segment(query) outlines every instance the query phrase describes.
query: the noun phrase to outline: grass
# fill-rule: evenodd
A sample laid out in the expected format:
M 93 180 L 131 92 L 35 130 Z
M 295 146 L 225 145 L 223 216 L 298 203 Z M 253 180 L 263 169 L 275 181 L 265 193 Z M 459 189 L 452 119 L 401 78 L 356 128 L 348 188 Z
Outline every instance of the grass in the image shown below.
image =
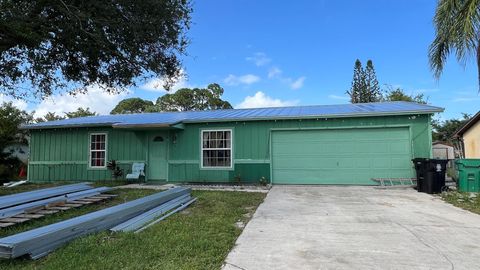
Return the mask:
M 454 191 L 448 191 L 450 192 L 445 192 L 441 195 L 443 200 L 453 205 L 472 212 L 478 214 L 480 214 L 480 196 L 474 193 L 470 193 Z
M 241 231 L 234 223 L 241 221 L 246 223 L 252 214 L 265 197 L 263 193 L 230 192 L 218 191 L 193 191 L 192 195 L 199 199 L 186 210 L 176 214 L 138 234 L 130 233 L 115 233 L 104 232 L 77 239 L 39 260 L 35 261 L 26 259 L 0 260 L 0 269 L 219 269 L 228 253 L 232 248 Z M 129 189 L 114 190 L 119 196 L 112 200 L 103 203 L 85 206 L 48 216 L 44 218 L 17 225 L 7 229 L 0 229 L 1 237 L 49 224 L 148 195 L 157 191 L 151 190 Z M 29 190 L 36 187 L 31 185 L 18 186 L 17 192 Z

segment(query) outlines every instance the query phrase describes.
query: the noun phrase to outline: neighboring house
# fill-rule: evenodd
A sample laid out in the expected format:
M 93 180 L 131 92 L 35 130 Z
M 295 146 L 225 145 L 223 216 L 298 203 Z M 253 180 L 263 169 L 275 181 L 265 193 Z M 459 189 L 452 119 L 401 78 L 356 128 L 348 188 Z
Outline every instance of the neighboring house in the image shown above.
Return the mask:
M 451 168 L 452 166 L 453 168 L 453 162 L 450 160 L 454 160 L 456 156 L 455 153 L 454 146 L 446 142 L 442 142 L 438 141 L 437 142 L 433 142 L 432 147 L 433 158 L 442 159 L 446 159 L 450 161 L 447 163 L 447 167 Z
M 25 126 L 31 133 L 29 172 L 28 178 L 32 181 L 55 181 L 60 180 L 91 181 L 111 179 L 106 163 L 110 160 L 116 160 L 124 170 L 128 170 L 133 162 L 142 162 L 146 164 L 146 181 L 158 180 L 172 182 L 258 182 L 263 176 L 274 184 L 340 184 L 373 185 L 371 178 L 390 177 L 415 177 L 411 158 L 432 156 L 431 127 L 431 115 L 444 110 L 442 108 L 410 102 L 390 102 L 386 103 L 375 103 L 226 110 L 109 115 L 78 118 L 41 123 Z
M 454 137 L 458 139 L 461 143 L 461 146 L 464 154 L 464 158 L 480 158 L 480 111 L 476 114 L 457 131 L 455 132 Z
M 432 144 L 432 146 L 433 158 L 444 159 L 452 160 L 455 159 L 455 154 L 454 147 L 450 144 L 446 142 L 442 142 L 438 141 Z

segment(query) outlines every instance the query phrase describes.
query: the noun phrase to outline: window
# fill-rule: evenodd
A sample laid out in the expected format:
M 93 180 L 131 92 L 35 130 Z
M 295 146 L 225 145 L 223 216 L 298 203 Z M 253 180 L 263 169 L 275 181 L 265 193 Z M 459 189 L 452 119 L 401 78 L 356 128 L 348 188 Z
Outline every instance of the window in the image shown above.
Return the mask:
M 232 168 L 232 130 L 203 130 L 202 133 L 202 167 L 207 168 Z
M 93 133 L 91 134 L 90 135 L 90 167 L 93 168 L 104 168 L 106 165 L 106 146 L 107 134 L 105 133 Z

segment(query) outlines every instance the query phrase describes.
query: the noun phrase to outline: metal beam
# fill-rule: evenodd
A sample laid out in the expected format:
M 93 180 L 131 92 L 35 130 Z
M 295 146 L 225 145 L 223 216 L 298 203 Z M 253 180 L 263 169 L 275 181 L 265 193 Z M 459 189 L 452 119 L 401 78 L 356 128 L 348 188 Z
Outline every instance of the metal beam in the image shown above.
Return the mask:
M 48 205 L 48 204 L 64 202 L 69 202 L 83 198 L 89 197 L 100 194 L 107 191 L 112 190 L 112 188 L 108 187 L 101 187 L 99 188 L 91 189 L 83 191 L 71 193 L 46 199 L 36 201 L 14 206 L 8 208 L 0 209 L 0 218 L 6 218 L 14 216 L 20 214 L 24 213 L 28 210 Z
M 153 220 L 163 215 L 167 212 L 191 200 L 190 194 L 186 194 L 152 209 L 112 228 L 109 230 L 116 232 L 125 232 L 134 231 L 144 226 Z
M 13 194 L 0 197 L 0 209 L 7 208 L 13 206 L 22 204 L 34 201 L 45 199 L 74 192 L 81 191 L 94 188 L 84 183 L 80 183 L 78 184 L 66 185 L 49 188 L 20 193 Z
M 165 215 L 146 225 L 142 227 L 135 231 L 135 233 L 138 233 L 159 222 L 163 220 L 177 212 L 181 211 L 197 200 L 197 198 L 194 198 L 183 204 L 181 206 L 177 208 Z

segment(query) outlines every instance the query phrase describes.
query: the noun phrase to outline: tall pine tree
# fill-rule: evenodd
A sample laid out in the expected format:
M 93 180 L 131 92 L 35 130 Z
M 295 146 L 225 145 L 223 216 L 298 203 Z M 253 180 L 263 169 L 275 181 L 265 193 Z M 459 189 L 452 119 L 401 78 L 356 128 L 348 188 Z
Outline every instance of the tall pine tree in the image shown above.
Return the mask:
M 382 95 L 376 75 L 372 60 L 368 60 L 367 63 L 364 76 L 365 76 L 365 83 L 366 87 L 365 89 L 365 93 L 363 96 L 363 101 L 361 102 L 377 102 L 381 101 L 382 97 Z
M 378 102 L 382 100 L 382 95 L 376 75 L 372 61 L 370 60 L 367 61 L 367 65 L 364 70 L 361 63 L 358 59 L 355 62 L 354 71 L 351 89 L 347 93 L 350 97 L 351 103 L 359 103 Z
M 361 63 L 359 59 L 358 58 L 355 62 L 353 77 L 351 88 L 346 94 L 350 95 L 350 99 L 351 103 L 360 103 L 361 101 L 361 94 L 365 86 L 364 71 Z

